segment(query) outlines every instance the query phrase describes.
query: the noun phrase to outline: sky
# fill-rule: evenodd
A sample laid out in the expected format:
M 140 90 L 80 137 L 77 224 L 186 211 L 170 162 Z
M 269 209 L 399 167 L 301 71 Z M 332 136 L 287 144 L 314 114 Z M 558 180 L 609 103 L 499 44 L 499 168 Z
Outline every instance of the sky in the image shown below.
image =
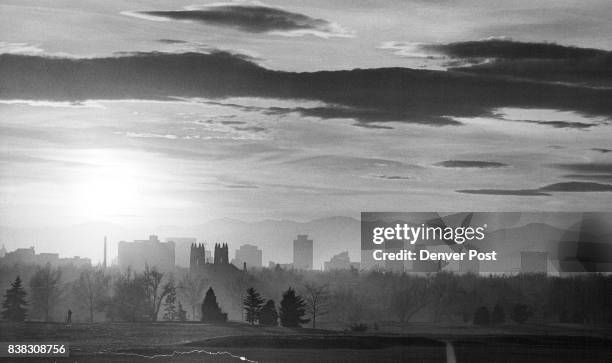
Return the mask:
M 612 204 L 612 37 L 612 4 L 608 1 L 474 1 L 284 1 L 280 2 L 86 1 L 6 1 L 0 5 L 0 223 L 3 228 L 31 228 L 103 222 L 153 231 L 160 225 L 186 226 L 226 217 L 250 221 L 266 219 L 308 220 L 332 216 L 357 216 L 363 211 L 606 211 Z

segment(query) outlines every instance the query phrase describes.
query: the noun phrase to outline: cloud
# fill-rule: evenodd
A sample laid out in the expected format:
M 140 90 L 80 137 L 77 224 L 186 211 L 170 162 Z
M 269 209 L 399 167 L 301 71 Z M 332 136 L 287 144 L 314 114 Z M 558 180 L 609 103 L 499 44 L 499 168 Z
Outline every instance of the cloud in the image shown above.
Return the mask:
M 448 56 L 454 58 L 482 58 L 505 59 L 588 59 L 608 54 L 607 51 L 597 49 L 566 46 L 550 43 L 521 42 L 508 39 L 487 39 L 485 40 L 458 42 L 442 44 L 421 44 L 418 48 L 428 54 L 439 54 Z
M 110 99 L 174 100 L 178 97 L 220 99 L 236 97 L 272 98 L 282 100 L 300 100 L 321 102 L 324 106 L 295 108 L 269 108 L 267 112 L 297 112 L 303 115 L 324 118 L 348 118 L 357 120 L 362 125 L 391 121 L 423 124 L 435 126 L 459 125 L 458 117 L 494 117 L 497 109 L 506 107 L 573 111 L 588 115 L 612 117 L 612 90 L 531 82 L 452 72 L 420 70 L 400 68 L 361 69 L 302 73 L 269 70 L 254 63 L 250 58 L 226 52 L 217 51 L 209 53 L 138 53 L 121 56 L 83 59 L 6 54 L 0 54 L 0 99 L 9 99 L 60 101 L 67 102 Z
M 279 114 L 298 113 L 303 116 L 308 117 L 315 117 L 325 119 L 352 119 L 365 122 L 359 126 L 375 129 L 392 129 L 392 127 L 366 123 L 369 122 L 402 121 L 406 118 L 406 114 L 392 109 L 387 109 L 367 108 L 355 106 L 354 107 L 338 105 L 328 105 L 321 107 L 300 107 L 290 108 L 270 107 L 265 112 L 269 114 Z M 416 119 L 411 120 L 412 123 L 423 123 L 438 126 L 461 125 L 461 122 L 445 116 L 439 116 L 434 118 Z
M 572 163 L 570 164 L 555 164 L 552 166 L 559 169 L 573 172 L 575 174 L 569 174 L 563 175 L 564 178 L 588 180 L 601 181 L 612 181 L 612 163 Z
M 521 42 L 508 39 L 484 39 L 486 40 L 445 43 L 429 43 L 385 42 L 380 48 L 392 50 L 396 55 L 406 57 L 418 57 L 430 59 L 446 59 L 445 65 L 451 70 L 484 75 L 508 76 L 541 81 L 554 82 L 560 82 L 597 87 L 612 87 L 612 52 L 606 50 L 568 46 L 551 43 Z
M 422 167 L 398 161 L 387 159 L 373 158 L 352 156 L 336 155 L 319 155 L 316 156 L 291 160 L 283 162 L 285 164 L 290 164 L 298 167 L 302 170 L 307 169 L 314 169 L 318 170 L 322 169 L 338 171 L 349 171 L 347 172 L 374 170 L 394 172 L 398 170 L 417 169 L 421 169 Z
M 410 180 L 411 178 L 411 177 L 395 175 L 372 175 L 370 176 L 377 179 L 390 180 Z
M 256 185 L 250 184 L 229 184 L 227 185 L 224 186 L 231 189 L 256 189 L 260 188 Z
M 189 44 L 189 42 L 181 40 L 169 39 L 158 39 L 157 41 L 164 44 Z
M 257 126 L 245 126 L 243 127 L 233 127 L 234 130 L 241 131 L 260 132 L 266 131 L 267 129 L 263 127 Z
M 246 122 L 244 121 L 221 121 L 218 123 L 225 125 L 239 125 L 246 124 Z
M 498 195 L 519 196 L 549 196 L 551 192 L 612 192 L 612 184 L 604 184 L 592 182 L 583 182 L 574 181 L 570 182 L 564 182 L 556 183 L 544 186 L 537 189 L 521 189 L 517 190 L 507 189 L 485 189 L 463 190 L 456 190 L 460 193 L 473 194 Z
M 426 58 L 430 59 L 435 57 L 435 55 L 427 52 L 423 47 L 426 43 L 405 42 L 391 41 L 387 41 L 382 43 L 377 49 L 390 50 L 394 54 L 401 57 L 410 58 Z
M 510 41 L 485 41 L 477 42 L 452 43 L 438 48 L 452 57 L 489 58 L 487 62 L 450 69 L 460 71 L 480 74 L 509 76 L 549 82 L 563 82 L 594 87 L 612 87 L 612 52 L 598 49 L 571 47 L 548 43 L 530 43 Z
M 148 133 L 129 132 L 125 133 L 125 135 L 130 138 L 154 138 L 165 139 L 174 140 L 179 139 L 179 136 L 171 134 L 164 134 Z
M 510 166 L 503 163 L 497 162 L 483 161 L 461 160 L 446 160 L 448 161 L 443 161 L 435 164 L 435 165 L 450 168 L 498 168 Z
M 581 129 L 585 129 L 599 125 L 595 123 L 587 123 L 575 121 L 566 121 L 556 120 L 552 121 L 538 120 L 509 120 L 511 121 L 523 122 L 528 123 L 536 124 L 546 126 L 550 126 L 556 128 L 564 128 Z M 503 119 L 508 120 L 510 119 Z
M 592 182 L 580 182 L 575 181 L 571 182 L 565 182 L 557 183 L 545 186 L 538 190 L 544 191 L 557 192 L 612 192 L 612 185 L 608 184 L 604 184 Z
M 612 174 L 612 163 L 563 163 L 559 164 L 554 164 L 551 166 L 564 170 L 568 170 L 573 172 L 584 173 L 608 173 Z
M 371 123 L 356 123 L 355 126 L 372 129 L 381 129 L 390 130 L 395 129 L 392 127 L 383 125 L 379 125 Z
M 26 105 L 32 107 L 38 107 L 61 108 L 99 108 L 101 109 L 106 108 L 101 104 L 94 101 L 56 101 L 34 100 L 22 100 L 18 99 L 4 100 L 0 99 L 0 104 L 9 105 Z
M 4 53 L 15 54 L 41 54 L 45 51 L 38 46 L 25 43 L 4 42 L 0 41 L 0 54 Z
M 260 4 L 215 4 L 198 7 L 189 7 L 183 10 L 123 12 L 123 14 L 149 20 L 165 20 L 192 21 L 217 26 L 230 27 L 244 32 L 257 33 L 269 33 L 288 36 L 312 35 L 326 38 L 333 37 L 347 37 L 352 35 L 338 25 L 323 19 L 314 18 L 306 15 Z
M 564 178 L 575 179 L 591 180 L 604 181 L 611 181 L 612 183 L 612 174 L 566 174 L 568 175 L 563 175 Z
M 456 190 L 460 193 L 471 194 L 495 195 L 506 196 L 550 196 L 550 194 L 535 190 L 526 189 L 522 190 L 515 190 L 493 189 L 476 189 L 472 190 Z
M 592 151 L 595 151 L 606 154 L 607 153 L 612 152 L 612 149 L 602 148 L 591 148 Z

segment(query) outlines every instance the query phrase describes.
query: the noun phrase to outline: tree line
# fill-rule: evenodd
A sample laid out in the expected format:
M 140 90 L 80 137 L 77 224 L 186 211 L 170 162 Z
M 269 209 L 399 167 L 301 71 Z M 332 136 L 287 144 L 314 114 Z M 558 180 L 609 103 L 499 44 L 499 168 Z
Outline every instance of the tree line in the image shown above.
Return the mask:
M 542 275 L 485 276 L 452 274 L 445 272 L 427 275 L 415 275 L 380 272 L 340 271 L 325 272 L 273 269 L 245 272 L 222 281 L 217 278 L 177 271 L 177 275 L 161 272 L 154 267 L 147 267 L 141 272 L 94 268 L 54 268 L 48 265 L 12 271 L 0 269 L 3 286 L 7 286 L 2 304 L 2 318 L 8 320 L 62 321 L 69 309 L 74 310 L 77 321 L 200 321 L 219 322 L 240 319 L 254 325 L 295 327 L 310 323 L 312 327 L 363 326 L 391 322 L 402 325 L 412 322 L 457 323 L 484 325 L 515 323 L 563 323 L 596 324 L 612 322 L 612 276 L 594 274 L 561 278 Z M 11 273 L 12 281 L 5 280 Z

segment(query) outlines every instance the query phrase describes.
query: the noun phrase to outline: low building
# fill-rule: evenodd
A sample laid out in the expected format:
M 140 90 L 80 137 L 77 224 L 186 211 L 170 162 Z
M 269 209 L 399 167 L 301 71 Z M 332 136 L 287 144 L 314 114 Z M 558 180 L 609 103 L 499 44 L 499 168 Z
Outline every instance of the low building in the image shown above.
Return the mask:
M 262 268 L 262 250 L 256 246 L 248 244 L 244 245 L 240 246 L 240 248 L 236 250 L 234 259 L 230 262 L 237 267 L 242 269 L 245 263 L 247 268 Z
M 339 270 L 346 270 L 351 269 L 351 263 L 348 251 L 345 251 L 340 253 L 333 256 L 330 261 L 324 262 L 324 271 Z

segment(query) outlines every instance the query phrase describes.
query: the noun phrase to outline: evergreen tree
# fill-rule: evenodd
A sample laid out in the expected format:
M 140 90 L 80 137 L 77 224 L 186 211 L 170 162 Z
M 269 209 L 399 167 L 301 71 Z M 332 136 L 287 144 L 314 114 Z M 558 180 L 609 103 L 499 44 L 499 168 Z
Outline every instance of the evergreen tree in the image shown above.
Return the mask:
M 259 321 L 259 314 L 262 306 L 265 301 L 261 296 L 253 287 L 247 289 L 247 294 L 243 301 L 243 306 L 246 313 L 245 320 L 253 326 L 258 319 Z
M 474 315 L 474 319 L 473 321 L 474 325 L 478 325 L 485 326 L 490 324 L 490 317 L 489 310 L 484 306 L 480 306 L 476 311 Z
M 493 325 L 506 323 L 505 322 L 505 313 L 503 308 L 498 304 L 496 304 L 492 312 L 491 317 L 491 322 Z
M 182 322 L 187 321 L 187 311 L 185 310 L 184 309 L 180 301 L 179 300 L 178 306 L 178 310 L 177 315 L 178 313 L 178 320 Z
M 227 321 L 227 314 L 223 313 L 217 302 L 214 291 L 211 286 L 207 292 L 203 301 L 202 306 L 202 310 L 201 321 L 206 322 L 223 322 Z
M 259 318 L 259 322 L 261 325 L 278 326 L 278 315 L 275 304 L 274 300 L 269 299 L 260 310 Z
M 2 317 L 7 320 L 12 321 L 24 321 L 26 317 L 26 310 L 25 306 L 27 303 L 25 299 L 26 293 L 22 286 L 22 281 L 18 275 L 15 282 L 11 283 L 11 288 L 6 290 L 5 296 L 2 305 Z
M 287 327 L 299 327 L 303 324 L 309 323 L 310 319 L 304 319 L 306 312 L 306 304 L 302 298 L 290 287 L 288 290 L 283 293 L 282 299 L 280 305 L 280 314 L 281 325 Z
M 168 294 L 165 299 L 164 306 L 164 312 L 163 319 L 169 321 L 173 321 L 178 319 L 178 313 L 176 307 L 176 293 L 174 289 L 172 289 Z

